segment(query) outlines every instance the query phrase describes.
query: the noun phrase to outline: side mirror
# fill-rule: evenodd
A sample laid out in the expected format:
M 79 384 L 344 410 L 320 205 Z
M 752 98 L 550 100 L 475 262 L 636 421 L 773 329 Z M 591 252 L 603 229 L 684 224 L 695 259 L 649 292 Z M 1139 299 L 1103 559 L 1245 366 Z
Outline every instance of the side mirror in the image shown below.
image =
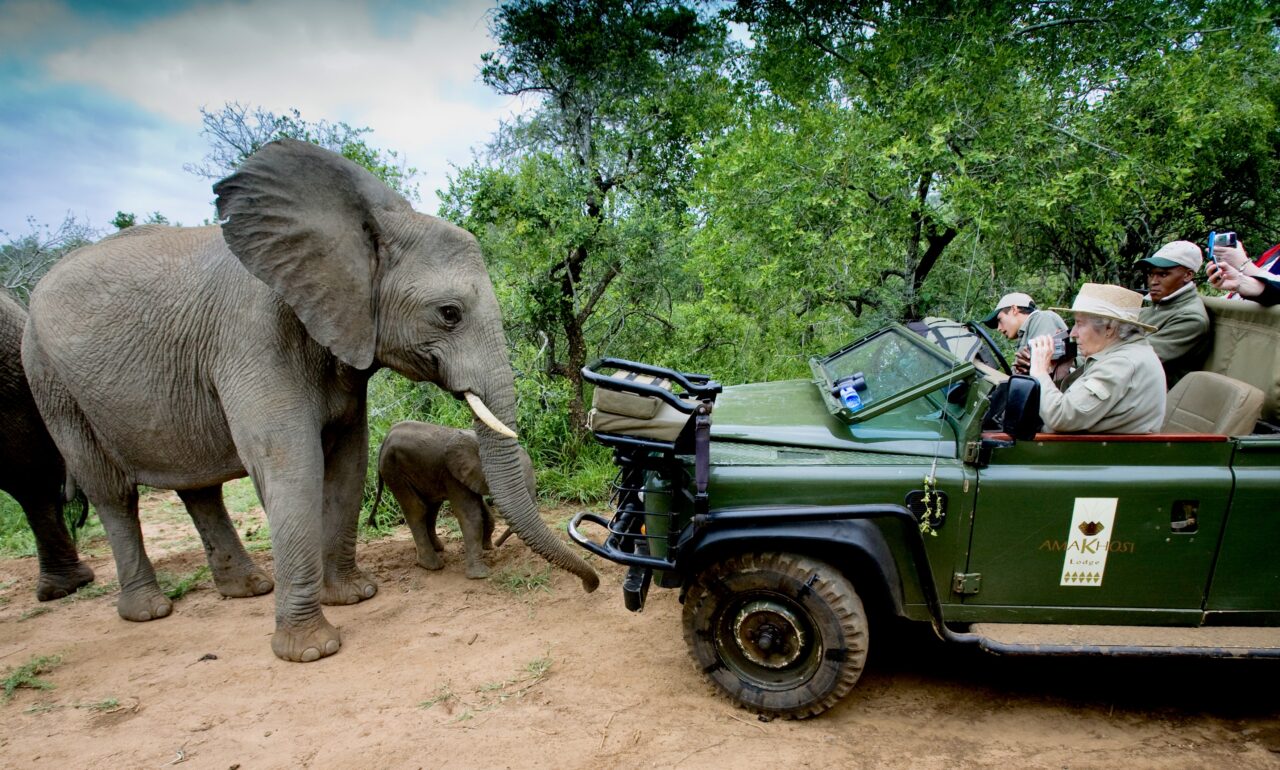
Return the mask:
M 1001 430 L 1017 440 L 1029 440 L 1039 432 L 1043 424 L 1039 414 L 1040 393 L 1038 381 L 1027 375 L 1012 375 L 1008 382 L 1008 394 L 1001 426 Z

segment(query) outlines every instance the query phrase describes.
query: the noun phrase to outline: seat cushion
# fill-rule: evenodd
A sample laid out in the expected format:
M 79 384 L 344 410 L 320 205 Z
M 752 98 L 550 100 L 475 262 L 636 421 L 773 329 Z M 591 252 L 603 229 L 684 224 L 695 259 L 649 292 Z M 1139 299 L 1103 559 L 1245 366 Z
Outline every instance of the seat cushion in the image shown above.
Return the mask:
M 1189 373 L 1168 393 L 1163 433 L 1191 433 L 1229 435 L 1242 435 L 1251 433 L 1260 416 L 1264 399 L 1262 391 L 1251 385 L 1217 373 L 1200 371 Z

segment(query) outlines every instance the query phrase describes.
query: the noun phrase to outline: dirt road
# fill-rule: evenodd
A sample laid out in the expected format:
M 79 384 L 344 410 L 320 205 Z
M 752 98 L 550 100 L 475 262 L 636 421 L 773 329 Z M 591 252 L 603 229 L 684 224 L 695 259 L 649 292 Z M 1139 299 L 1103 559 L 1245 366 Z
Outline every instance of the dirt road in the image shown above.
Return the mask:
M 0 671 L 4 674 L 36 657 L 57 655 L 62 661 L 41 677 L 53 690 L 20 689 L 0 710 L 0 765 L 7 767 L 114 768 L 231 768 L 342 767 L 413 768 L 748 768 L 1280 768 L 1280 665 L 1257 662 L 1002 659 L 941 645 L 924 629 L 881 629 L 873 639 L 870 666 L 851 696 L 814 721 L 763 721 L 715 696 L 695 672 L 682 643 L 676 594 L 655 589 L 643 614 L 626 613 L 619 598 L 621 570 L 602 564 L 602 590 L 584 595 L 573 577 L 556 572 L 545 587 L 536 586 L 541 567 L 514 538 L 493 555 L 493 568 L 507 580 L 469 581 L 462 575 L 461 542 L 450 541 L 446 570 L 430 573 L 413 565 L 413 544 L 404 530 L 398 537 L 360 545 L 361 564 L 379 578 L 380 594 L 359 605 L 325 609 L 344 635 L 341 653 L 313 664 L 289 664 L 272 656 L 273 598 L 221 600 L 207 579 L 176 603 L 173 617 L 136 625 L 115 615 L 114 569 L 105 543 L 88 544 L 99 583 L 112 589 L 94 598 L 67 599 L 39 606 L 34 597 L 35 559 L 0 561 Z M 197 539 L 176 505 L 147 515 L 148 548 L 159 571 L 188 575 L 204 563 Z M 269 568 L 270 552 L 254 554 Z M 242 533 L 254 524 L 240 515 Z

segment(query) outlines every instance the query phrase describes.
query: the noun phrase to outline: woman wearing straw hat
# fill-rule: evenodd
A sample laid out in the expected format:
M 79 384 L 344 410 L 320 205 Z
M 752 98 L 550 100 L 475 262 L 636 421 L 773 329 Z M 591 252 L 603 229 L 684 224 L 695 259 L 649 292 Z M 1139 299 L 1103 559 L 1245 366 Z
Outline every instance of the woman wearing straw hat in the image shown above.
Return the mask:
M 1032 340 L 1030 373 L 1040 384 L 1040 415 L 1047 431 L 1061 433 L 1076 432 L 1133 434 L 1157 432 L 1164 421 L 1166 390 L 1165 376 L 1161 362 L 1144 336 L 1156 328 L 1138 320 L 1142 304 L 1142 295 L 1119 286 L 1084 283 L 1070 309 L 1053 309 L 1074 314 L 1076 320 L 1070 332 L 1086 362 L 1065 380 L 1060 391 L 1048 372 L 1053 348 L 1051 337 L 1042 336 Z

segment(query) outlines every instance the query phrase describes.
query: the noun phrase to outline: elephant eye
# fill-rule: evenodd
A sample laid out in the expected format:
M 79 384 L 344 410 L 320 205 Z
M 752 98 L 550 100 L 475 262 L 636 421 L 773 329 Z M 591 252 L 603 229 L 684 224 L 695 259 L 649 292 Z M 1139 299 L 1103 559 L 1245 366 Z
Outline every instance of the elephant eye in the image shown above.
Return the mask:
M 454 326 L 461 322 L 462 318 L 462 313 L 460 308 L 455 305 L 443 305 L 439 311 L 442 320 L 449 326 Z

